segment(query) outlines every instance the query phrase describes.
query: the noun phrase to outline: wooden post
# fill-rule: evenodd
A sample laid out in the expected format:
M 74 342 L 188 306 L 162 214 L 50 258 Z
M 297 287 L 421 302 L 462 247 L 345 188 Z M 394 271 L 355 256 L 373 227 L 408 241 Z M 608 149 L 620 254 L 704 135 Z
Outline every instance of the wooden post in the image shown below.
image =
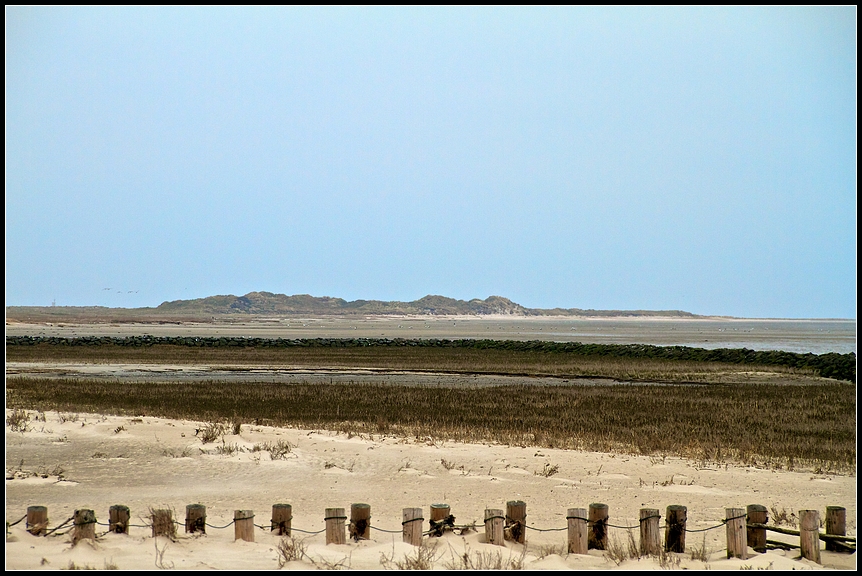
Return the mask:
M 590 525 L 588 545 L 588 549 L 606 550 L 608 543 L 608 535 L 607 526 L 609 514 L 609 509 L 608 505 L 600 503 L 593 503 L 589 505 L 589 521 Z
M 130 510 L 128 506 L 120 505 L 112 505 L 109 509 L 109 531 L 120 534 L 128 534 L 129 532 Z
M 252 510 L 235 510 L 234 520 L 235 534 L 235 541 L 240 539 L 249 542 L 254 542 L 254 525 L 253 523 L 254 515 Z
M 846 508 L 838 506 L 827 506 L 825 524 L 826 534 L 842 536 L 846 536 Z M 826 551 L 844 551 L 847 549 L 839 546 L 833 541 L 827 540 L 825 546 Z
M 199 504 L 188 504 L 186 508 L 185 533 L 196 533 L 194 532 L 206 533 L 206 527 L 205 523 L 206 519 L 206 506 Z
M 752 548 L 759 553 L 766 553 L 766 542 L 767 534 L 765 528 L 747 527 L 747 536 L 748 546 Z M 768 512 L 765 506 L 753 504 L 747 506 L 747 523 L 768 524 Z
M 404 508 L 402 512 L 402 527 L 403 541 L 419 547 L 422 543 L 422 525 L 424 521 L 422 513 L 422 508 Z
M 435 504 L 430 504 L 430 521 L 438 522 L 447 519 L 451 514 L 449 505 L 444 503 L 439 503 Z
M 163 536 L 167 536 L 171 538 L 175 537 L 176 529 L 172 517 L 172 511 L 169 509 L 160 509 L 156 510 L 152 510 L 151 516 L 152 526 L 152 537 Z
M 345 525 L 346 517 L 344 508 L 326 508 L 325 513 L 326 539 L 326 544 L 346 544 L 346 534 Z
M 743 560 L 747 558 L 747 545 L 746 512 L 740 508 L 726 508 L 726 522 L 727 558 L 739 558 Z
M 660 514 L 658 509 L 641 508 L 640 511 L 640 553 L 643 555 L 660 555 L 661 541 L 659 527 Z
M 582 508 L 569 508 L 567 511 L 568 535 L 568 553 L 577 554 L 588 554 L 588 537 L 587 510 Z
M 508 501 L 507 503 L 505 524 L 509 529 L 511 535 L 511 539 L 515 542 L 523 544 L 525 542 L 526 522 L 526 503 L 522 501 Z
M 499 509 L 485 509 L 484 516 L 485 531 L 486 537 L 486 542 L 495 545 L 504 546 L 504 519 L 503 510 Z
M 29 506 L 27 510 L 26 527 L 27 531 L 34 535 L 43 535 L 45 534 L 48 522 L 47 507 L 43 506 Z
M 447 524 L 451 527 L 454 522 L 454 517 L 451 516 L 450 507 L 448 504 L 439 503 L 430 505 L 430 513 L 429 524 L 431 531 L 431 535 L 439 537 L 443 535 Z
M 277 531 L 278 535 L 291 536 L 292 506 L 289 504 L 274 504 L 272 508 L 271 531 Z
M 671 505 L 667 507 L 666 514 L 665 547 L 665 551 L 682 553 L 685 552 L 685 531 L 687 519 L 687 507 L 679 505 Z
M 802 557 L 813 561 L 820 564 L 819 511 L 815 510 L 799 510 L 800 524 L 800 548 Z
M 85 538 L 95 541 L 95 531 L 96 517 L 94 511 L 90 509 L 81 509 L 74 512 L 74 529 L 72 537 L 73 545 Z
M 356 541 L 361 539 L 366 540 L 370 538 L 370 527 L 371 509 L 369 504 L 361 503 L 355 503 L 351 505 L 350 536 Z

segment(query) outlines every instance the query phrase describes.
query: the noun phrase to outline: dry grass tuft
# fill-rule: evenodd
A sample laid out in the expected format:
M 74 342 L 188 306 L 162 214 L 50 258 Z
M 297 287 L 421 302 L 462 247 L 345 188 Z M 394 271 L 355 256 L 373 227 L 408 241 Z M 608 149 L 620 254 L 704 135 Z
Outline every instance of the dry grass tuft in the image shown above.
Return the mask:
M 304 541 L 293 536 L 283 537 L 280 541 L 277 548 L 279 568 L 283 568 L 288 562 L 303 560 L 306 556 L 306 552 L 307 548 Z
M 405 555 L 402 560 L 393 560 L 394 554 L 387 557 L 385 553 L 381 553 L 380 562 L 384 569 L 390 570 L 394 569 L 401 570 L 430 570 L 434 568 L 434 563 L 439 560 L 441 553 L 437 553 L 434 549 L 424 544 L 420 546 L 416 547 L 413 553 Z
M 498 551 L 485 551 L 479 550 L 471 551 L 465 540 L 463 553 L 455 553 L 451 548 L 451 558 L 445 563 L 444 567 L 449 570 L 519 570 L 523 569 L 527 548 L 522 546 L 521 552 L 517 554 L 511 548 L 509 557 L 504 559 L 502 552 Z
M 177 526 L 173 519 L 174 513 L 174 509 L 158 509 L 148 508 L 149 515 L 146 520 L 147 524 L 152 528 L 152 533 L 157 536 L 160 535 L 165 536 L 172 540 L 176 540 L 177 536 Z
M 627 541 L 621 542 L 615 537 L 610 540 L 605 556 L 614 562 L 618 566 L 628 559 L 640 559 L 641 556 L 639 548 L 636 542 L 632 530 L 627 530 Z
M 6 419 L 6 425 L 10 427 L 11 431 L 16 432 L 26 432 L 27 430 L 30 419 L 28 412 L 23 409 L 17 408 L 12 410 Z

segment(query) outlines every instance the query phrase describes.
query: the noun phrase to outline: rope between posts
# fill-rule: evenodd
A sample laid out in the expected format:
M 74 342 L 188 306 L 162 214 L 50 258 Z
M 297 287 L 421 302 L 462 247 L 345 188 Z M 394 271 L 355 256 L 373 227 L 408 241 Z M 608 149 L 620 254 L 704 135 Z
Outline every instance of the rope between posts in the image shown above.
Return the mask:
M 371 529 L 376 530 L 387 533 L 394 533 L 392 534 L 402 533 L 402 531 L 400 530 L 387 530 L 373 526 L 369 526 Z
M 703 532 L 719 528 L 727 524 L 729 521 L 736 520 L 743 518 L 747 518 L 747 514 L 735 517 L 723 519 L 719 525 L 714 526 L 701 529 L 690 529 L 686 528 L 685 531 L 692 533 Z
M 27 517 L 26 513 L 23 517 L 18 520 L 12 523 L 8 524 L 8 527 L 15 526 L 26 518 L 28 518 Z
M 558 531 L 567 530 L 568 528 L 569 527 L 559 528 L 542 529 L 531 526 L 525 524 L 524 527 L 532 530 L 541 532 Z
M 301 530 L 302 529 L 294 528 L 292 526 L 291 531 L 295 531 L 305 533 L 305 534 L 316 535 L 322 533 L 326 531 L 325 529 L 313 532 Z
M 73 517 L 69 517 L 68 519 L 58 526 L 52 529 L 45 532 L 45 536 L 47 536 L 55 532 L 66 525 L 67 524 L 75 518 Z

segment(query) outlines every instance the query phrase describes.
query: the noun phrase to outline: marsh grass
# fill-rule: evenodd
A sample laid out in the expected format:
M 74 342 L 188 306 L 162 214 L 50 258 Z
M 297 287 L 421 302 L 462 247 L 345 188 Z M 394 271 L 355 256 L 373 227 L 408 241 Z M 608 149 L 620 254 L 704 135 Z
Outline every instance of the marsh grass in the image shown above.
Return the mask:
M 201 432 L 203 442 L 219 440 L 226 429 L 217 421 L 235 417 L 251 422 L 372 435 L 378 434 L 381 417 L 388 422 L 387 434 L 410 438 L 425 438 L 628 453 L 664 457 L 671 454 L 719 464 L 736 463 L 777 469 L 788 466 L 840 473 L 854 473 L 856 460 L 856 411 L 855 386 L 835 382 L 800 386 L 753 384 L 697 386 L 637 385 L 600 386 L 580 385 L 519 385 L 466 388 L 372 384 L 330 384 L 257 382 L 240 384 L 214 381 L 198 382 L 121 382 L 97 379 L 60 379 L 8 377 L 6 383 L 7 408 L 89 412 L 128 416 L 137 414 L 211 422 Z

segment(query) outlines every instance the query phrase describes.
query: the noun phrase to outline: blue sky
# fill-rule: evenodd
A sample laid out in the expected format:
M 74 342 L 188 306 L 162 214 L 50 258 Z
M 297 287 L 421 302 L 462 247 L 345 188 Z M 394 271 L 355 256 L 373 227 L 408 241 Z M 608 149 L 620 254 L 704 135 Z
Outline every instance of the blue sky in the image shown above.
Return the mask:
M 500 294 L 526 306 L 610 309 L 680 309 L 696 313 L 754 317 L 856 317 L 856 7 L 758 8 L 164 8 L 6 7 L 6 305 L 156 306 L 164 301 L 254 291 L 404 301 L 435 293 L 464 300 Z

